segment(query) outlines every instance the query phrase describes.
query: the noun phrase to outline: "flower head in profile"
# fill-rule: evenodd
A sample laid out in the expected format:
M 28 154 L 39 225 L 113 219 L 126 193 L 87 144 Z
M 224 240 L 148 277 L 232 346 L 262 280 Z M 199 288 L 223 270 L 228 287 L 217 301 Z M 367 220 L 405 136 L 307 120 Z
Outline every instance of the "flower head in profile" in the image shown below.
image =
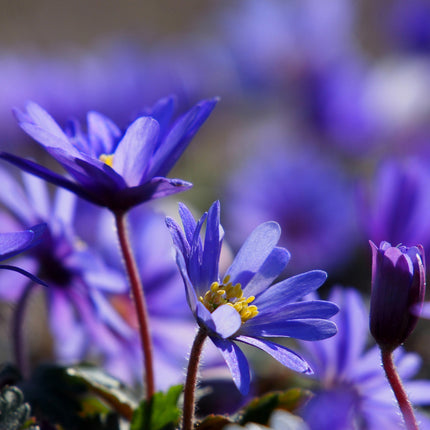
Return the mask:
M 319 288 L 326 278 L 326 272 L 316 270 L 301 274 L 272 285 L 288 263 L 290 256 L 286 249 L 276 246 L 280 236 L 280 226 L 274 222 L 266 222 L 255 229 L 248 238 L 223 276 L 219 275 L 219 261 L 223 236 L 220 224 L 220 202 L 215 202 L 204 216 L 197 223 L 184 204 L 179 207 L 184 230 L 169 217 L 167 221 L 177 252 L 177 261 L 185 286 L 188 303 L 199 325 L 208 335 L 217 348 L 221 351 L 233 377 L 235 384 L 243 394 L 249 390 L 250 376 L 249 365 L 243 353 L 235 342 L 247 344 L 258 348 L 271 355 L 282 364 L 298 372 L 309 373 L 311 369 L 307 362 L 292 350 L 266 339 L 273 337 L 289 337 L 310 340 L 318 340 L 333 336 L 336 332 L 336 324 L 327 320 L 339 310 L 333 303 L 322 301 L 297 301 L 309 293 Z M 200 230 L 206 220 L 206 230 L 204 242 L 200 239 Z
M 403 246 L 393 247 L 387 242 L 381 242 L 379 247 L 370 241 L 373 256 L 372 273 L 372 287 L 370 313 L 370 330 L 378 345 L 383 349 L 392 351 L 404 342 L 415 327 L 423 304 L 426 284 L 425 279 L 424 251 L 422 246 L 407 247 Z
M 358 291 L 352 288 L 335 287 L 330 294 L 328 299 L 339 305 L 340 311 L 333 319 L 338 328 L 338 334 L 334 337 L 318 342 L 300 342 L 304 350 L 303 354 L 312 366 L 317 384 L 314 390 L 315 395 L 303 408 L 302 415 L 311 430 L 328 429 L 332 430 L 359 429 L 375 430 L 384 429 L 399 429 L 404 428 L 397 404 L 391 388 L 387 381 L 381 362 L 380 352 L 377 345 L 367 349 L 369 333 L 368 328 L 369 315 L 363 300 Z M 421 360 L 417 353 L 407 353 L 399 347 L 394 354 L 395 362 L 413 406 L 430 405 L 430 380 L 411 380 L 419 372 Z M 429 428 L 430 422 L 422 413 L 419 417 L 423 428 Z
M 87 133 L 84 133 L 76 122 L 72 122 L 63 130 L 47 112 L 38 105 L 31 102 L 27 104 L 25 112 L 16 111 L 16 116 L 22 129 L 39 143 L 66 170 L 70 177 L 63 176 L 34 162 L 3 152 L 0 157 L 16 165 L 26 171 L 64 188 L 93 203 L 115 210 L 127 210 L 134 206 L 149 200 L 180 192 L 189 188 L 192 184 L 178 179 L 169 179 L 165 177 L 179 158 L 195 134 L 209 115 L 216 103 L 216 99 L 202 101 L 172 123 L 174 108 L 174 98 L 168 97 L 159 101 L 148 115 L 137 118 L 124 133 L 109 119 L 96 112 L 89 112 L 87 116 Z

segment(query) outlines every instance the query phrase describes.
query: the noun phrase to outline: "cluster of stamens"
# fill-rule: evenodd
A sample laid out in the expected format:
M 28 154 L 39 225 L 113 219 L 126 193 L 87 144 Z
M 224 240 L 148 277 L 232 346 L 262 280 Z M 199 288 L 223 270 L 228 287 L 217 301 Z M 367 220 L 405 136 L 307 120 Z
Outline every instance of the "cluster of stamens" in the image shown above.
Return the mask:
M 113 163 L 114 154 L 102 154 L 99 156 L 99 160 L 111 167 L 112 167 Z
M 209 290 L 205 293 L 204 297 L 200 296 L 199 300 L 203 303 L 208 310 L 212 312 L 220 306 L 226 304 L 234 307 L 241 317 L 243 323 L 254 317 L 258 314 L 257 306 L 249 304 L 255 300 L 255 296 L 251 296 L 247 298 L 243 297 L 243 293 L 240 282 L 234 285 L 230 281 L 230 276 L 226 276 L 221 284 L 217 282 L 213 282 Z

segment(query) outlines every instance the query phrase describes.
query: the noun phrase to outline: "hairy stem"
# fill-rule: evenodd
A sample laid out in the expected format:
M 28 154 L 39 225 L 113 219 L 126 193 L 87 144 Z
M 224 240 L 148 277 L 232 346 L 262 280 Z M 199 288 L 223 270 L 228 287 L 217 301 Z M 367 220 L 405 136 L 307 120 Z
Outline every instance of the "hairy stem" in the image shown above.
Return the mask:
M 25 346 L 23 329 L 25 316 L 25 312 L 31 290 L 34 286 L 34 283 L 29 283 L 25 288 L 16 306 L 12 319 L 11 325 L 13 349 L 15 363 L 23 376 L 23 377 L 27 377 L 29 373 L 29 363 L 25 351 Z
M 142 285 L 136 262 L 134 256 L 130 243 L 126 223 L 126 214 L 121 211 L 114 211 L 114 213 L 119 241 L 129 279 L 138 321 L 138 326 L 143 352 L 143 363 L 144 373 L 146 377 L 146 398 L 149 402 L 155 392 L 154 379 L 152 345 L 149 327 L 149 321 L 147 309 Z
M 388 380 L 396 397 L 398 403 L 405 422 L 406 428 L 409 430 L 419 430 L 419 428 L 414 413 L 412 405 L 409 400 L 397 370 L 394 364 L 392 351 L 381 349 L 382 363 Z
M 200 358 L 204 343 L 207 337 L 207 333 L 204 329 L 200 328 L 193 343 L 188 364 L 187 374 L 184 391 L 183 417 L 182 426 L 182 430 L 192 430 L 194 421 L 195 403 L 195 391 L 197 383 L 197 376 Z

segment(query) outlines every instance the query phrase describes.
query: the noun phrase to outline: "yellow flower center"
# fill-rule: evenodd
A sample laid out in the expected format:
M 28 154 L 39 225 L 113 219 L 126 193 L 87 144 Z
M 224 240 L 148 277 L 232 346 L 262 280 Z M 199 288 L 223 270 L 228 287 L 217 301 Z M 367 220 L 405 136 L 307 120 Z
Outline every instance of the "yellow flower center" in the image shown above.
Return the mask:
M 221 284 L 217 282 L 213 282 L 209 290 L 205 294 L 203 298 L 201 295 L 199 299 L 211 313 L 220 306 L 226 304 L 234 307 L 241 317 L 243 323 L 254 317 L 258 314 L 258 308 L 254 305 L 249 305 L 255 300 L 255 296 L 251 296 L 247 298 L 243 297 L 243 293 L 240 282 L 234 285 L 230 282 L 230 276 L 226 276 Z
M 99 160 L 111 167 L 112 167 L 113 163 L 114 154 L 102 154 L 99 156 Z

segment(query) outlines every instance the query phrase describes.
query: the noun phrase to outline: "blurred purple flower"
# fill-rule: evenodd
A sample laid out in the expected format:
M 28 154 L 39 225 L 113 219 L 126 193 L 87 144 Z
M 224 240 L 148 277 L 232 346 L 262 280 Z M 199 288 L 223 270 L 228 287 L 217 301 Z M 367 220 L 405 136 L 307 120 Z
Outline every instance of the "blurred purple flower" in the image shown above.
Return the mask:
M 272 282 L 279 276 L 288 262 L 290 256 L 288 250 L 276 246 L 281 233 L 279 225 L 274 222 L 266 222 L 255 229 L 241 248 L 223 277 L 219 276 L 219 260 L 223 236 L 223 231 L 220 225 L 220 202 L 215 202 L 204 216 L 197 223 L 185 205 L 181 205 L 179 210 L 183 225 L 183 230 L 170 217 L 166 220 L 177 251 L 177 263 L 184 281 L 188 303 L 200 327 L 205 330 L 212 341 L 221 352 L 231 372 L 235 383 L 241 393 L 247 393 L 249 389 L 250 377 L 249 365 L 243 353 L 235 342 L 241 342 L 258 348 L 268 353 L 284 365 L 298 372 L 307 373 L 313 372 L 307 362 L 290 349 L 265 339 L 272 337 L 290 337 L 311 340 L 323 339 L 332 336 L 336 333 L 336 326 L 328 319 L 338 311 L 337 307 L 329 302 L 319 301 L 295 302 L 310 292 L 319 288 L 326 278 L 326 272 L 315 270 L 295 276 L 271 286 Z M 200 230 L 207 219 L 204 246 L 200 238 Z
M 391 388 L 386 379 L 381 363 L 379 347 L 375 346 L 366 351 L 368 335 L 368 315 L 363 300 L 357 291 L 351 288 L 346 289 L 335 287 L 328 298 L 340 307 L 340 312 L 332 319 L 338 325 L 338 333 L 335 337 L 319 342 L 300 342 L 306 352 L 305 356 L 313 368 L 318 385 L 315 391 L 315 395 L 303 408 L 302 415 L 312 430 L 326 429 L 341 430 L 352 428 L 364 428 L 368 430 L 391 429 L 403 429 L 403 422 Z M 400 347 L 394 354 L 396 365 L 412 403 L 416 406 L 430 404 L 430 381 L 422 380 L 411 380 L 420 368 L 421 360 L 416 353 L 407 353 Z M 418 416 L 423 428 L 430 428 L 430 420 L 423 414 Z
M 423 304 L 426 284 L 425 276 L 424 251 L 422 246 L 404 247 L 406 246 L 393 247 L 387 242 L 382 242 L 378 247 L 370 241 L 372 252 L 372 284 L 370 314 L 370 330 L 375 340 L 382 350 L 392 351 L 403 343 L 415 327 Z
M 360 185 L 358 192 L 358 209 L 359 221 L 364 231 L 362 236 L 369 238 L 375 243 L 379 243 L 385 240 L 394 244 L 402 244 L 410 246 L 419 243 L 423 243 L 425 247 L 430 241 L 430 219 L 427 215 L 430 211 L 430 197 L 428 191 L 430 184 L 430 176 L 425 165 L 415 159 L 411 159 L 402 163 L 392 160 L 387 160 L 380 166 L 371 182 L 367 186 Z
M 23 174 L 25 187 L 21 186 L 15 179 L 4 170 L 0 170 L 0 202 L 9 210 L 0 214 L 3 228 L 16 228 L 29 223 L 46 222 L 47 226 L 43 240 L 39 246 L 16 260 L 16 264 L 35 274 L 50 286 L 44 290 L 47 301 L 50 328 L 54 338 L 56 357 L 63 362 L 72 362 L 83 359 L 86 353 L 90 352 L 106 354 L 115 347 L 114 340 L 114 332 L 128 333 L 129 329 L 108 302 L 107 295 L 125 292 L 126 288 L 119 273 L 111 269 L 74 234 L 72 225 L 74 213 L 75 196 L 64 190 L 59 190 L 51 202 L 46 183 L 30 175 Z M 0 286 L 0 299 L 16 303 L 28 288 L 28 281 L 2 272 Z
M 174 110 L 174 99 L 170 97 L 158 101 L 148 116 L 143 116 L 135 120 L 124 133 L 111 121 L 99 113 L 89 112 L 87 117 L 88 127 L 87 134 L 83 133 L 76 122 L 70 122 L 64 131 L 60 127 L 48 113 L 35 103 L 28 103 L 26 112 L 15 111 L 21 127 L 43 147 L 71 175 L 70 179 L 31 161 L 8 153 L 1 153 L 0 157 L 35 175 L 64 188 L 95 204 L 115 210 L 125 211 L 134 206 L 149 200 L 180 192 L 191 187 L 190 183 L 177 179 L 168 179 L 164 176 L 170 171 L 193 137 L 209 115 L 216 103 L 215 99 L 200 102 L 171 124 Z
M 334 161 L 312 152 L 294 152 L 274 145 L 270 149 L 266 148 L 244 162 L 229 179 L 225 188 L 228 202 L 226 206 L 228 231 L 235 245 L 241 242 L 252 229 L 265 220 L 273 219 L 283 227 L 279 245 L 288 247 L 292 254 L 291 266 L 296 270 L 307 270 L 315 266 L 333 270 L 346 262 L 356 242 L 355 220 L 351 195 L 351 187 L 346 176 Z M 280 136 L 267 134 L 265 139 L 273 144 L 274 139 L 280 140 Z

